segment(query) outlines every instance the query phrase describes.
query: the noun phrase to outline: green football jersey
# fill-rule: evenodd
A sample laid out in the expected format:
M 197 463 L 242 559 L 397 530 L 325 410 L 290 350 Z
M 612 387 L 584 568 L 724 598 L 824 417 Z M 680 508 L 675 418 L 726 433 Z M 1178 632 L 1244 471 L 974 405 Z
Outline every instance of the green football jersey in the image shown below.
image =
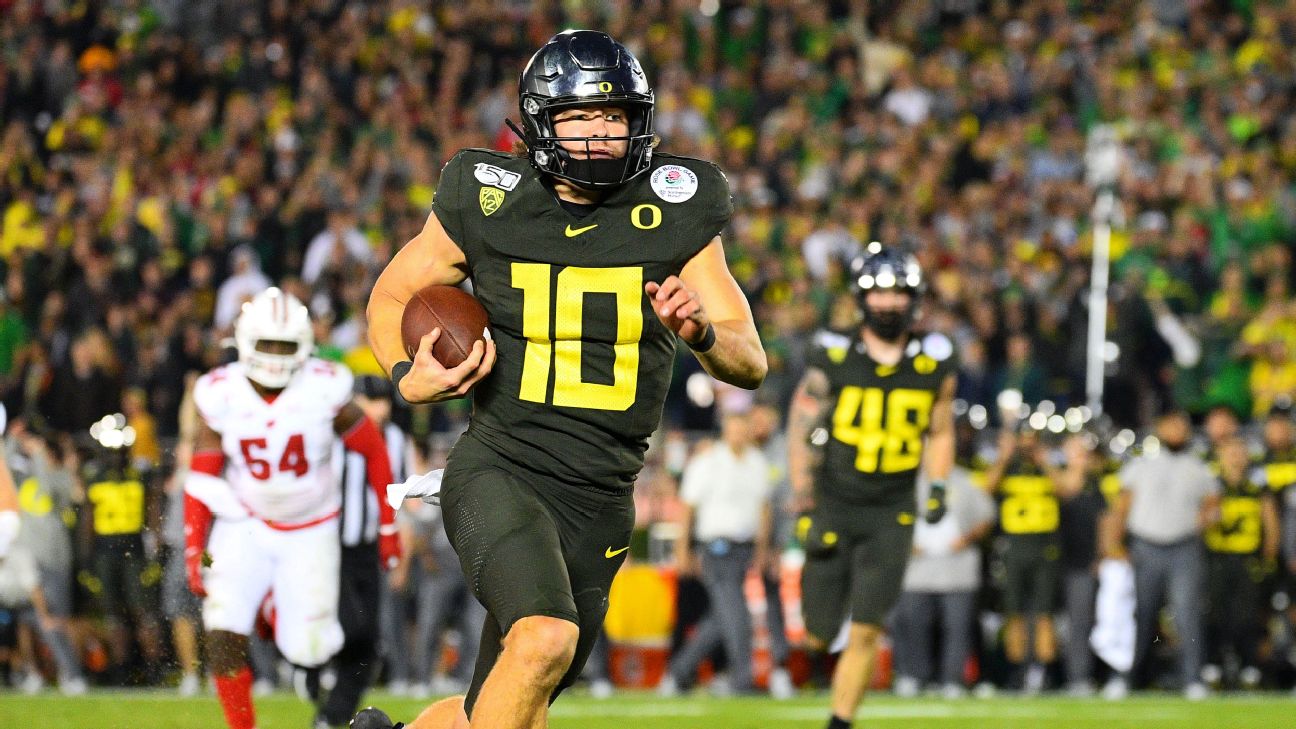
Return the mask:
M 1219 519 L 1204 531 L 1204 540 L 1208 550 L 1214 553 L 1249 555 L 1257 554 L 1263 546 L 1264 527 L 1263 522 L 1263 498 L 1269 497 L 1261 472 L 1254 471 L 1239 484 L 1230 484 L 1221 479 L 1222 489 L 1219 506 Z
M 869 356 L 861 339 L 821 331 L 806 363 L 825 372 L 829 383 L 829 418 L 825 424 L 828 434 L 815 480 L 817 494 L 838 503 L 913 505 L 916 480 L 933 407 L 945 378 L 956 370 L 952 341 L 940 334 L 913 335 L 899 364 L 892 366 L 880 365 Z
M 1060 505 L 1053 482 L 1039 465 L 1028 458 L 1017 455 L 1007 465 L 997 490 L 1000 510 L 1000 527 L 1005 534 L 1017 536 L 1054 535 L 1060 527 Z
M 494 450 L 516 463 L 569 482 L 618 488 L 630 485 L 641 468 L 647 439 L 658 426 L 671 375 L 677 337 L 657 319 L 643 286 L 677 273 L 723 229 L 733 211 L 727 181 L 716 165 L 694 159 L 656 153 L 651 169 L 615 190 L 583 217 L 568 212 L 525 158 L 476 149 L 460 151 L 443 169 L 432 208 L 445 230 L 465 254 L 474 293 L 487 311 L 498 357 L 491 375 L 475 386 L 470 430 Z

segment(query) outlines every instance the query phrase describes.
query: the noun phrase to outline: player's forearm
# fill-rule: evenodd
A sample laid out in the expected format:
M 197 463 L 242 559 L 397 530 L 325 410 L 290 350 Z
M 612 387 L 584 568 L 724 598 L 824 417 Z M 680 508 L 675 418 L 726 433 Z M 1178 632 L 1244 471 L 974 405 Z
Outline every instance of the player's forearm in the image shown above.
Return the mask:
M 772 546 L 772 525 L 773 521 L 771 504 L 767 502 L 762 508 L 758 524 L 754 542 L 758 550 L 769 550 Z
M 401 322 L 405 302 L 399 299 L 382 285 L 381 276 L 370 297 L 366 311 L 369 343 L 380 366 L 389 374 L 396 363 L 409 358 L 405 354 L 401 333 Z
M 677 563 L 683 565 L 691 553 L 692 547 L 693 520 L 694 510 L 690 505 L 684 504 L 682 509 L 679 534 L 674 549 Z
M 1275 498 L 1263 498 L 1261 502 L 1262 510 L 1263 554 L 1266 559 L 1276 559 L 1279 553 L 1280 545 L 1280 532 L 1281 526 L 1279 512 Z
M 954 463 L 955 443 L 953 428 L 933 433 L 928 438 L 928 449 L 927 474 L 932 481 L 945 482 L 949 477 Z
M 808 412 L 794 404 L 790 415 L 787 429 L 788 447 L 788 476 L 794 493 L 805 493 L 811 489 L 813 460 L 809 440 L 813 424 L 817 418 L 817 413 Z
M 754 325 L 747 321 L 723 321 L 713 323 L 715 334 L 715 343 L 705 352 L 694 352 L 700 363 L 711 376 L 726 383 L 746 389 L 756 389 L 763 382 L 768 370 L 767 359 Z
M 999 459 L 987 469 L 984 481 L 984 486 L 985 490 L 992 493 L 998 488 L 1004 477 L 1011 453 L 1006 455 L 1001 455 Z
M 19 505 L 17 491 L 12 475 L 4 459 L 2 450 L 0 451 L 0 511 L 17 510 Z
M 1115 505 L 1099 522 L 1099 540 L 1102 553 L 1108 557 L 1123 557 L 1125 553 L 1126 525 L 1130 508 L 1130 492 L 1121 492 L 1117 497 Z

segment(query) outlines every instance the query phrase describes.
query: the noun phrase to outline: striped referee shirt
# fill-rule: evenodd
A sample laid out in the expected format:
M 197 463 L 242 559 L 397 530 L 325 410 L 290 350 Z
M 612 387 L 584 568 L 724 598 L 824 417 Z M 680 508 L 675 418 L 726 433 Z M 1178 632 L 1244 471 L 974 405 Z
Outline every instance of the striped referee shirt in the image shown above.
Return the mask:
M 338 475 L 342 498 L 340 518 L 340 534 L 342 547 L 352 547 L 375 544 L 377 540 L 379 514 L 377 496 L 367 482 L 366 458 L 361 454 L 346 448 L 339 438 L 335 443 L 333 456 L 334 470 Z M 409 465 L 407 437 L 401 429 L 391 421 L 381 428 L 391 465 L 394 483 L 401 483 L 407 478 Z

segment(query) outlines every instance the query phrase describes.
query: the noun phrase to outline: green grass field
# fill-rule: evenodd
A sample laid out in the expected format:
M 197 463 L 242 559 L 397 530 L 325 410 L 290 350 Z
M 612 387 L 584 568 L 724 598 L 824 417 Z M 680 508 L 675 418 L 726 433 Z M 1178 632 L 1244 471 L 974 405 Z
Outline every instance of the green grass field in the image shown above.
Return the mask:
M 888 697 L 869 698 L 855 726 L 865 729 L 876 727 L 987 729 L 1157 729 L 1277 729 L 1296 726 L 1296 701 L 1285 693 L 1262 696 L 1224 697 L 1193 704 L 1169 695 L 1145 695 L 1118 703 L 1057 698 L 1004 698 L 945 701 L 938 699 L 899 700 Z M 647 693 L 626 693 L 602 702 L 579 694 L 564 696 L 552 710 L 552 729 L 821 729 L 826 716 L 825 697 L 806 697 L 784 702 L 761 699 L 716 700 L 704 697 L 664 700 Z M 0 728 L 7 729 L 224 729 L 215 698 L 180 699 L 166 692 L 104 691 L 78 698 L 64 698 L 51 693 L 35 697 L 0 694 Z M 308 729 L 311 711 L 307 705 L 286 694 L 257 700 L 259 729 Z M 422 701 L 392 698 L 380 693 L 369 698 L 399 720 L 409 720 L 422 708 Z

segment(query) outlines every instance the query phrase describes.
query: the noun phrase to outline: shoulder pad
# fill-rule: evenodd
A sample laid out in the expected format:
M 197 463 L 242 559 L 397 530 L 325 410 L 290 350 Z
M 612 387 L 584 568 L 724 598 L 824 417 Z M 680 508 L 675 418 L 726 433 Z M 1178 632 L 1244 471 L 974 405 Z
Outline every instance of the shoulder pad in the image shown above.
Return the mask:
M 817 331 L 813 338 L 814 345 L 824 349 L 849 348 L 851 342 L 850 338 L 845 335 L 825 329 Z
M 1261 466 L 1251 467 L 1249 471 L 1249 480 L 1253 483 L 1262 488 L 1268 486 L 1268 475 L 1265 468 Z
M 339 410 L 351 400 L 354 377 L 350 370 L 342 364 L 313 357 L 305 362 L 303 384 L 313 391 L 312 397 L 318 397 L 320 401 L 333 411 Z
M 923 337 L 921 344 L 922 352 L 938 362 L 948 359 L 953 355 L 954 349 L 952 341 L 946 336 L 938 332 L 932 332 Z
M 194 385 L 193 396 L 194 403 L 204 421 L 214 430 L 221 431 L 221 421 L 232 400 L 230 390 L 234 378 L 244 376 L 236 370 L 233 365 L 226 365 L 212 370 L 198 378 Z

